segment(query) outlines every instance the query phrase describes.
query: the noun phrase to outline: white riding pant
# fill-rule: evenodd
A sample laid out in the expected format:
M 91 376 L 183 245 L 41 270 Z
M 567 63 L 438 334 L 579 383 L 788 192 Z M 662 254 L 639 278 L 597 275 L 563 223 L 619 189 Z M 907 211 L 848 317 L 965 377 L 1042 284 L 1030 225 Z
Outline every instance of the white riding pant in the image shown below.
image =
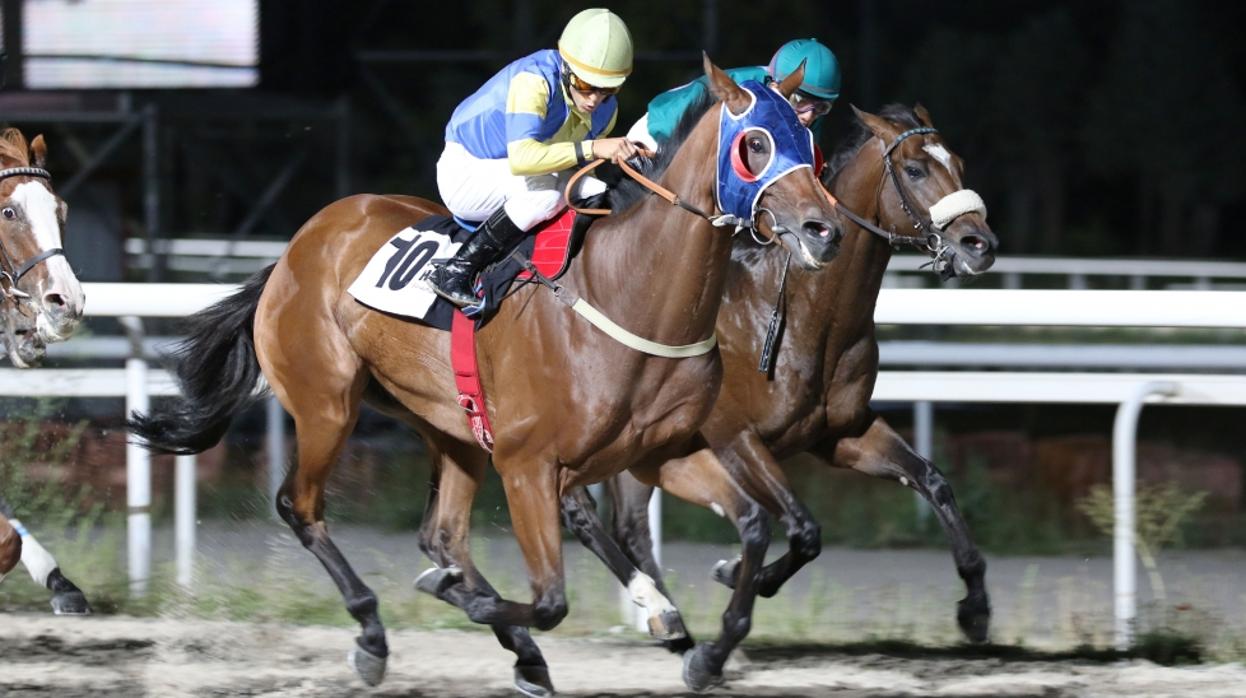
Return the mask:
M 629 130 L 626 136 L 628 140 L 644 144 L 651 151 L 656 152 L 658 148 L 656 140 L 650 133 L 648 129 L 648 113 L 646 112 Z
M 507 215 L 516 226 L 526 231 L 553 217 L 567 204 L 563 191 L 574 169 L 542 175 L 528 176 L 512 174 L 507 159 L 483 159 L 475 157 L 459 143 L 447 142 L 437 165 L 437 183 L 442 202 L 453 214 L 466 221 L 484 221 L 500 207 L 504 207 Z M 605 183 L 586 175 L 580 181 L 575 196 L 587 197 L 606 191 Z

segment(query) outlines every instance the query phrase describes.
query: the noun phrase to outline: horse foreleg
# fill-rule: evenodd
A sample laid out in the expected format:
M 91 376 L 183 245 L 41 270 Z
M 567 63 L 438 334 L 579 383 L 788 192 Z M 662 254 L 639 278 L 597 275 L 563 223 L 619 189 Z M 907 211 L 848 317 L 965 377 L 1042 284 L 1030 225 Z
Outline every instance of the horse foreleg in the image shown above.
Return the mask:
M 487 468 L 487 459 L 480 450 L 455 443 L 438 443 L 426 436 L 434 467 L 420 535 L 420 548 L 437 566 L 420 575 L 415 582 L 416 588 L 465 610 L 483 598 L 499 601 L 501 597 L 475 566 L 470 554 L 469 535 L 471 507 Z M 554 690 L 545 659 L 526 627 L 493 624 L 492 630 L 502 646 L 516 655 L 514 678 L 516 686 L 524 695 L 535 696 L 553 695 Z
M 669 598 L 670 594 L 665 586 L 661 570 L 653 553 L 653 541 L 648 514 L 649 502 L 656 488 L 641 482 L 629 472 L 625 471 L 605 481 L 605 489 L 611 500 L 611 535 L 635 566 L 653 579 L 659 590 Z
M 595 504 L 585 488 L 575 487 L 566 492 L 562 499 L 564 525 L 577 536 L 581 543 L 603 561 L 620 582 L 626 587 L 633 602 L 646 610 L 650 635 L 661 641 L 670 650 L 681 654 L 693 645 L 678 610 L 651 576 L 637 569 L 615 540 L 608 535 L 596 511 Z
M 757 593 L 758 574 L 763 564 L 770 536 L 768 516 L 763 508 L 737 484 L 711 449 L 705 447 L 689 456 L 657 464 L 633 467 L 632 472 L 642 480 L 657 484 L 668 493 L 712 510 L 726 517 L 736 525 L 742 544 L 736 583 L 731 600 L 722 617 L 722 631 L 717 641 L 701 644 L 684 655 L 684 681 L 692 690 L 702 691 L 722 682 L 722 669 L 731 652 L 749 634 L 753 608 Z
M 832 443 L 820 444 L 815 451 L 836 467 L 848 467 L 873 476 L 894 480 L 917 491 L 931 506 L 950 541 L 957 570 L 967 589 L 967 596 L 958 603 L 957 621 L 962 631 L 973 642 L 984 642 L 987 637 L 991 614 L 990 602 L 985 583 L 986 562 L 972 540 L 966 523 L 958 507 L 951 487 L 936 466 L 920 456 L 880 417 L 876 416 L 864 434 L 854 438 L 844 438 Z
M 91 611 L 85 596 L 80 589 L 64 576 L 53 557 L 16 518 L 4 519 L 13 516 L 12 509 L 4 498 L 0 498 L 0 528 L 6 527 L 15 537 L 21 563 L 25 566 L 34 581 L 52 592 L 51 606 L 56 615 L 88 615 Z M 12 569 L 15 563 L 7 563 L 4 551 L 5 543 L 0 541 L 0 580 Z M 0 532 L 0 539 L 5 536 Z
M 723 463 L 734 479 L 744 487 L 747 492 L 783 523 L 788 536 L 789 549 L 776 560 L 762 569 L 759 578 L 759 595 L 768 598 L 774 596 L 788 579 L 821 553 L 821 528 L 807 507 L 795 496 L 778 462 L 759 436 L 752 432 L 743 432 L 732 441 L 727 448 L 717 449 Z M 729 587 L 734 587 L 739 557 L 731 561 L 720 561 L 714 572 L 714 579 Z
M 17 565 L 21 558 L 22 542 L 21 537 L 5 516 L 0 513 L 0 582 Z
M 557 491 L 557 470 L 552 463 L 535 470 L 525 470 L 518 459 L 501 458 L 495 450 L 494 465 L 502 478 L 512 521 L 512 528 L 526 562 L 534 594 L 533 604 L 480 595 L 465 601 L 464 610 L 473 622 L 489 625 L 515 625 L 548 630 L 560 623 L 567 611 L 561 544 L 559 498 Z

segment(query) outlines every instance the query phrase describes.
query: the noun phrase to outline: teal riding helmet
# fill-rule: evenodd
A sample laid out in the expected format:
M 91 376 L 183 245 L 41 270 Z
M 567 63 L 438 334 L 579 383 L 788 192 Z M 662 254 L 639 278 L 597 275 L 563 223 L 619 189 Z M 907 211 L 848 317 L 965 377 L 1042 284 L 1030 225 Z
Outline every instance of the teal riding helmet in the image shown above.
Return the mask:
M 810 38 L 789 41 L 777 50 L 766 69 L 773 80 L 780 81 L 797 69 L 802 61 L 806 61 L 804 79 L 799 90 L 817 99 L 833 100 L 838 98 L 841 85 L 841 76 L 838 60 L 830 49 L 815 39 Z

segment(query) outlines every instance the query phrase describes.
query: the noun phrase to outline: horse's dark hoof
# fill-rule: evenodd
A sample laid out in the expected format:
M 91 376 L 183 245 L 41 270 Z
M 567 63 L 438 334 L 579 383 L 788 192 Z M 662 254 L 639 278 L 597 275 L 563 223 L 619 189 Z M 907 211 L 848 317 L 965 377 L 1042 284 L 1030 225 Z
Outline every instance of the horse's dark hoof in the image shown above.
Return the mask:
M 91 614 L 91 609 L 83 593 L 76 591 L 56 593 L 51 600 L 51 606 L 55 615 L 73 615 L 82 616 Z
M 445 568 L 433 567 L 420 574 L 414 581 L 414 587 L 418 590 L 438 597 L 451 586 L 462 581 L 462 570 L 457 567 L 449 567 Z
M 515 665 L 514 670 L 514 684 L 516 689 L 524 695 L 533 698 L 546 698 L 556 694 L 546 666 L 534 665 Z
M 683 680 L 690 689 L 697 692 L 704 692 L 722 684 L 724 679 L 720 671 L 716 672 L 711 670 L 706 653 L 707 646 L 703 644 L 684 654 Z
M 734 589 L 738 572 L 738 567 L 742 559 L 738 556 L 730 560 L 721 560 L 716 563 L 711 574 L 713 580 L 729 588 Z
M 990 604 L 985 596 L 975 597 L 971 596 L 961 600 L 958 604 L 957 620 L 962 631 L 968 640 L 974 643 L 981 643 L 986 642 L 988 638 L 991 614 Z
M 365 683 L 370 686 L 378 686 L 383 680 L 386 672 L 387 658 L 375 655 L 356 644 L 348 654 L 347 660 L 348 664 Z
M 649 632 L 652 638 L 664 641 L 671 641 L 686 637 L 688 633 L 680 615 L 677 609 L 672 609 L 649 617 L 648 622 Z

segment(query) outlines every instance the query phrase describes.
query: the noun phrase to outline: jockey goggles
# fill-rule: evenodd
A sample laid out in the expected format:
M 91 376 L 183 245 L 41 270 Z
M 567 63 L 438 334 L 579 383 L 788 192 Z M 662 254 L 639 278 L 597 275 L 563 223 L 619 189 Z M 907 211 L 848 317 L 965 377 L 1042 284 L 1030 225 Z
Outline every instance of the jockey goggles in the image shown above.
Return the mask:
M 606 96 L 616 95 L 620 90 L 622 86 L 608 87 L 599 87 L 585 81 L 570 70 L 569 66 L 564 65 L 564 73 L 567 77 L 568 85 L 573 89 L 583 94 L 590 94 L 594 93 Z
M 817 99 L 804 95 L 799 92 L 793 92 L 789 101 L 798 114 L 802 114 L 812 112 L 817 119 L 828 114 L 833 107 L 834 101 Z

